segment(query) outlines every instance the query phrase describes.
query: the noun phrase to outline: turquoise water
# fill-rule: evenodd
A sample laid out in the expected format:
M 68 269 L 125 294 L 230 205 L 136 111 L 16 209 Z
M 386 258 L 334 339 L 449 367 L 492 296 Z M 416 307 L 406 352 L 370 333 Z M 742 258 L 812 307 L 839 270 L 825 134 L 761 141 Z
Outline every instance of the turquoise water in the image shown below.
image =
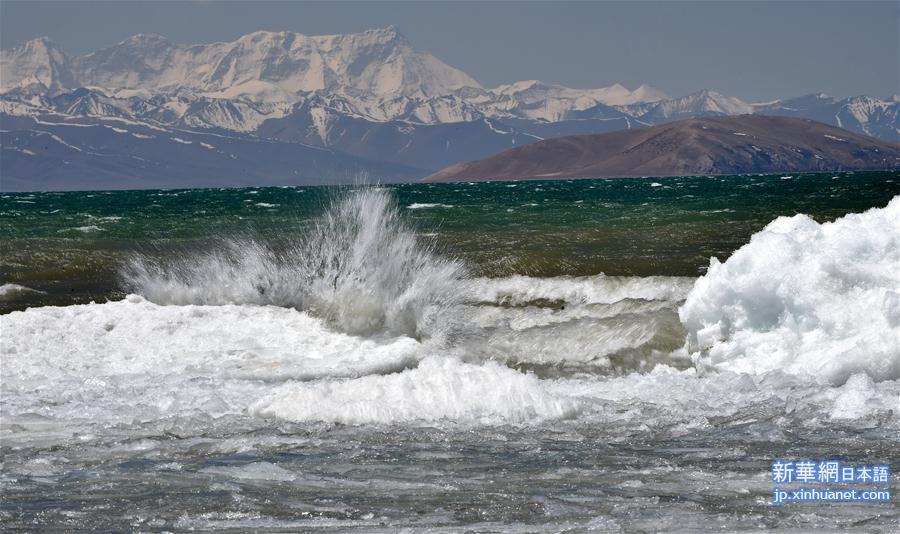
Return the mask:
M 776 216 L 806 213 L 821 221 L 882 205 L 900 192 L 900 172 L 871 172 L 752 176 L 686 177 L 613 180 L 387 185 L 423 240 L 431 242 L 442 254 L 460 259 L 477 275 L 496 277 L 518 274 L 542 277 L 597 274 L 646 276 L 653 275 L 696 276 L 703 273 L 712 255 L 724 259 Z M 122 263 L 136 252 L 165 256 L 189 254 L 193 249 L 215 247 L 218 240 L 240 237 L 269 243 L 301 235 L 343 188 L 301 187 L 291 188 L 207 189 L 154 191 L 6 193 L 0 199 L 0 284 L 14 283 L 39 292 L 17 292 L 0 303 L 0 313 L 35 305 L 98 302 L 124 295 L 119 273 Z

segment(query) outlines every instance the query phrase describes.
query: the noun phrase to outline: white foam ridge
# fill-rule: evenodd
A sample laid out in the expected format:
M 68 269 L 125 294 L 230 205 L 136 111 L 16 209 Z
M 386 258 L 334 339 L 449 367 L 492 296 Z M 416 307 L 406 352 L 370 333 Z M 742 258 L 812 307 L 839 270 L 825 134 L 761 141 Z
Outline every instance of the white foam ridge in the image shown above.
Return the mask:
M 477 278 L 472 281 L 472 296 L 480 301 L 512 305 L 522 305 L 541 300 L 582 304 L 613 303 L 628 299 L 657 300 L 682 300 L 690 289 L 694 279 L 689 277 L 671 277 L 661 276 L 639 277 L 609 276 L 601 274 L 595 276 L 540 278 L 519 275 L 503 278 Z
M 707 274 L 698 280 L 678 314 L 688 331 L 687 344 L 698 366 L 747 373 L 762 373 L 776 370 L 805 375 L 834 384 L 842 384 L 853 374 L 864 373 L 876 381 L 900 379 L 900 197 L 895 197 L 888 205 L 820 224 L 806 215 L 777 218 L 722 264 L 713 257 Z
M 497 363 L 468 364 L 451 357 L 436 356 L 423 360 L 417 368 L 390 375 L 365 377 L 353 380 L 285 384 L 250 408 L 254 413 L 296 421 L 325 421 L 349 424 L 386 424 L 416 421 L 429 422 L 444 420 L 483 424 L 530 424 L 571 417 L 577 413 L 578 403 L 572 399 L 550 393 L 545 383 L 532 375 L 518 372 Z
M 92 422 L 163 418 L 173 416 L 215 416 L 246 413 L 247 404 L 265 395 L 277 382 L 363 376 L 368 374 L 396 372 L 415 364 L 423 357 L 421 344 L 410 337 L 360 337 L 332 331 L 322 320 L 293 309 L 271 306 L 161 306 L 133 294 L 123 301 L 60 307 L 42 307 L 0 316 L 2 331 L 3 391 L 4 409 L 11 413 L 42 412 L 63 419 L 89 418 Z
M 343 331 L 359 334 L 369 334 L 382 331 L 412 335 L 426 335 L 437 311 L 444 309 L 457 298 L 456 283 L 464 273 L 462 263 L 437 257 L 428 246 L 417 239 L 414 231 L 405 223 L 388 191 L 374 187 L 359 187 L 348 192 L 331 206 L 302 237 L 278 250 L 254 240 L 232 240 L 204 254 L 191 254 L 175 263 L 164 263 L 147 256 L 140 256 L 131 262 L 123 274 L 129 288 L 155 302 L 166 304 L 269 304 L 306 310 L 325 319 Z
M 413 203 L 409 205 L 408 204 L 407 209 L 413 210 L 418 209 L 443 208 L 451 208 L 454 206 L 440 203 Z
M 476 332 L 482 334 L 464 345 L 468 357 L 499 360 L 515 364 L 546 365 L 562 368 L 571 367 L 590 367 L 599 372 L 612 366 L 611 357 L 617 354 L 631 353 L 624 365 L 629 368 L 641 368 L 661 359 L 671 357 L 670 352 L 678 349 L 683 339 L 683 333 L 673 309 L 662 309 L 658 311 L 634 309 L 634 313 L 624 309 L 609 317 L 602 317 L 607 310 L 594 310 L 581 307 L 573 307 L 554 313 L 545 313 L 533 308 L 496 309 L 490 308 L 475 317 L 484 326 Z M 496 316 L 495 321 L 490 321 L 491 314 Z M 527 313 L 515 313 L 520 310 Z
M 50 443 L 72 441 L 74 433 L 91 436 L 134 425 L 164 431 L 226 425 L 235 418 L 278 418 L 292 421 L 374 425 L 560 425 L 594 422 L 657 427 L 669 433 L 713 425 L 712 418 L 737 416 L 747 409 L 764 410 L 783 424 L 826 424 L 831 419 L 865 425 L 898 424 L 899 418 L 883 419 L 896 405 L 897 381 L 875 382 L 862 372 L 841 387 L 831 387 L 777 370 L 764 375 L 728 371 L 706 374 L 691 368 L 682 371 L 665 365 L 623 376 L 548 379 L 517 371 L 490 359 L 495 350 L 478 357 L 466 347 L 450 350 L 430 340 L 418 341 L 406 336 L 355 336 L 334 331 L 321 319 L 293 309 L 274 306 L 221 305 L 213 306 L 165 306 L 132 295 L 125 300 L 100 304 L 33 308 L 0 316 L 2 361 L 3 439 L 7 444 L 40 439 Z M 785 419 L 783 409 L 787 405 L 805 408 Z
M 810 381 L 806 376 L 788 374 L 778 370 L 764 374 L 737 373 L 725 370 L 712 374 L 700 372 L 694 368 L 680 370 L 661 363 L 651 371 L 604 379 L 589 378 L 547 381 L 549 392 L 579 401 L 582 411 L 579 417 L 608 424 L 646 425 L 658 432 L 681 435 L 712 428 L 726 421 L 748 421 L 771 418 L 772 422 L 767 439 L 778 441 L 787 439 L 786 434 L 802 428 L 808 429 L 833 428 L 834 423 L 853 424 L 866 429 L 876 425 L 891 428 L 900 428 L 900 420 L 896 413 L 898 381 L 875 382 L 865 373 L 854 374 L 843 386 L 835 387 Z
M 23 293 L 43 293 L 28 287 L 13 283 L 5 283 L 0 286 L 0 300 L 9 300 Z

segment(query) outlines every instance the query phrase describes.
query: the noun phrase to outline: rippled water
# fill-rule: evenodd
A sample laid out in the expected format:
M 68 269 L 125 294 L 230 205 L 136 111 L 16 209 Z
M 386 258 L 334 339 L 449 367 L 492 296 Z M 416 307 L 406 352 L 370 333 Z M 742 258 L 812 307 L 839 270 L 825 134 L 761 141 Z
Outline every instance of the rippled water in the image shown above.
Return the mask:
M 819 175 L 394 186 L 386 189 L 329 190 L 322 188 L 3 194 L 0 290 L 2 339 L 0 519 L 6 527 L 30 530 L 323 530 L 470 529 L 476 531 L 650 531 L 763 528 L 891 531 L 900 517 L 893 503 L 770 504 L 772 459 L 837 459 L 858 464 L 898 464 L 897 347 L 890 336 L 900 332 L 900 284 L 891 265 L 900 249 L 900 204 L 829 226 L 803 218 L 784 219 L 760 233 L 777 216 L 805 212 L 821 222 L 886 204 L 900 192 L 898 173 Z M 702 279 L 712 254 L 724 261 L 758 232 L 751 246 Z
M 712 255 L 724 259 L 777 216 L 806 213 L 821 221 L 884 204 L 900 192 L 900 177 L 895 173 L 868 172 L 782 176 L 736 176 L 459 184 L 408 184 L 389 187 L 422 238 L 431 238 L 441 254 L 462 259 L 474 274 L 495 277 L 519 274 L 543 277 L 570 275 L 698 276 L 705 270 Z M 341 193 L 340 188 L 299 188 L 33 193 L 0 194 L 0 283 L 14 283 L 45 292 L 17 295 L 16 301 L 0 300 L 0 313 L 34 304 L 86 303 L 125 296 L 117 270 L 135 252 L 157 252 L 163 256 L 180 255 L 225 239 L 243 238 L 271 242 L 300 235 Z

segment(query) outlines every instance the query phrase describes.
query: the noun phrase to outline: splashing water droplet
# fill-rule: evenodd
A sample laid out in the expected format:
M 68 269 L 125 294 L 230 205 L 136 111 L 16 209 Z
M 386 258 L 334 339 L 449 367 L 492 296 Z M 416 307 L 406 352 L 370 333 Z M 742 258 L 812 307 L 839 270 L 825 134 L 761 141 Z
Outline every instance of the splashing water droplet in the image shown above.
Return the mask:
M 325 320 L 335 328 L 353 334 L 366 335 L 382 332 L 428 338 L 441 329 L 440 313 L 457 302 L 465 269 L 461 262 L 439 257 L 429 245 L 418 240 L 413 230 L 402 217 L 390 193 L 382 188 L 362 187 L 350 190 L 330 206 L 309 231 L 279 250 L 250 238 L 225 240 L 212 250 L 186 255 L 168 264 L 145 254 L 132 258 L 121 272 L 127 288 L 159 304 L 196 304 L 211 305 L 234 304 L 275 305 L 304 310 Z

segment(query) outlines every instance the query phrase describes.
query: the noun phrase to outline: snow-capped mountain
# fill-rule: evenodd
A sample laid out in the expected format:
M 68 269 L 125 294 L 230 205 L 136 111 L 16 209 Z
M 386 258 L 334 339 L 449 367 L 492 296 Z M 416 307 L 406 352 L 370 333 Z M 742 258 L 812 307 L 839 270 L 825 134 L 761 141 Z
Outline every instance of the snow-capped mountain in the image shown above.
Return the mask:
M 484 94 L 468 98 L 472 103 L 480 106 L 487 115 L 498 116 L 506 115 L 555 122 L 572 118 L 579 112 L 594 108 L 599 104 L 606 106 L 620 106 L 632 104 L 656 102 L 667 98 L 660 90 L 644 84 L 633 92 L 618 83 L 605 88 L 581 90 L 555 85 L 545 84 L 537 80 L 529 80 L 496 87 Z
M 28 41 L 13 49 L 0 51 L 0 91 L 4 92 L 18 88 L 23 89 L 33 86 L 42 86 L 44 92 L 56 93 L 66 88 L 74 88 L 78 84 L 70 68 L 69 59 L 61 49 L 46 36 Z
M 461 87 L 481 87 L 478 83 L 463 72 L 447 65 L 429 53 L 419 52 L 393 27 L 356 34 L 313 36 L 290 32 L 253 32 L 233 42 L 193 45 L 176 44 L 159 35 L 139 34 L 105 49 L 70 60 L 45 38 L 29 41 L 3 55 L 2 87 L 9 90 L 34 76 L 52 90 L 88 85 L 109 90 L 126 89 L 144 89 L 155 93 L 187 89 L 223 99 L 246 98 L 259 101 L 292 101 L 300 93 L 317 91 L 357 93 L 368 95 L 426 97 L 446 94 Z
M 393 177 L 431 171 L 464 160 L 480 159 L 497 151 L 549 137 L 598 133 L 650 125 L 691 117 L 760 113 L 804 117 L 893 141 L 900 139 L 900 101 L 862 96 L 838 100 L 821 94 L 756 105 L 709 90 L 673 99 L 648 84 L 631 91 L 619 84 L 593 89 L 574 89 L 531 79 L 484 89 L 475 79 L 426 52 L 419 51 L 394 27 L 353 34 L 312 36 L 291 32 L 256 31 L 231 42 L 189 45 L 173 43 L 160 35 L 142 34 L 90 54 L 71 57 L 47 38 L 35 39 L 0 53 L 0 118 L 7 127 L 36 128 L 40 121 L 20 120 L 16 117 L 52 116 L 56 124 L 91 123 L 113 119 L 167 131 L 171 137 L 207 134 L 254 141 L 264 139 L 279 143 L 302 143 L 305 154 L 310 145 L 335 151 L 328 169 L 390 169 Z M 4 150 L 3 171 L 43 173 L 33 157 L 21 161 L 23 152 Z M 72 127 L 64 129 L 68 145 L 81 147 L 91 129 Z M 13 132 L 4 140 L 31 138 L 24 132 Z M 101 152 L 86 147 L 80 157 L 88 169 L 86 154 Z M 336 161 L 344 156 L 349 159 L 343 167 Z
M 692 117 L 726 115 L 737 115 L 750 114 L 754 112 L 753 106 L 735 97 L 729 97 L 710 90 L 705 90 L 682 97 L 660 101 L 652 105 L 644 105 L 640 104 L 630 109 L 642 120 L 649 123 L 658 123 Z
M 864 132 L 871 136 L 889 138 L 893 135 L 896 141 L 900 132 L 900 108 L 896 101 L 890 102 L 867 96 L 859 96 L 849 98 L 840 102 L 840 108 L 835 117 L 838 126 L 845 128 Z
M 818 93 L 787 100 L 754 105 L 755 112 L 771 115 L 794 116 L 808 118 L 890 141 L 900 141 L 900 100 L 884 100 L 867 96 L 857 96 L 841 99 L 836 99 L 823 93 Z
M 356 34 L 311 36 L 290 32 L 253 32 L 232 42 L 194 45 L 178 45 L 159 35 L 140 34 L 93 53 L 70 59 L 47 39 L 36 39 L 3 54 L 2 91 L 7 92 L 39 80 L 51 96 L 86 86 L 113 97 L 175 95 L 176 100 L 187 93 L 200 97 L 220 100 L 294 104 L 306 101 L 310 92 L 341 97 L 350 113 L 376 120 L 412 120 L 428 124 L 472 121 L 486 115 L 531 118 L 554 121 L 565 119 L 569 112 L 580 111 L 600 104 L 621 105 L 656 101 L 666 97 L 659 90 L 645 85 L 632 92 L 618 84 L 606 88 L 579 90 L 534 81 L 514 83 L 485 91 L 477 81 L 426 52 L 418 52 L 396 28 L 390 27 Z M 252 123 L 239 126 L 238 131 L 253 130 Z

